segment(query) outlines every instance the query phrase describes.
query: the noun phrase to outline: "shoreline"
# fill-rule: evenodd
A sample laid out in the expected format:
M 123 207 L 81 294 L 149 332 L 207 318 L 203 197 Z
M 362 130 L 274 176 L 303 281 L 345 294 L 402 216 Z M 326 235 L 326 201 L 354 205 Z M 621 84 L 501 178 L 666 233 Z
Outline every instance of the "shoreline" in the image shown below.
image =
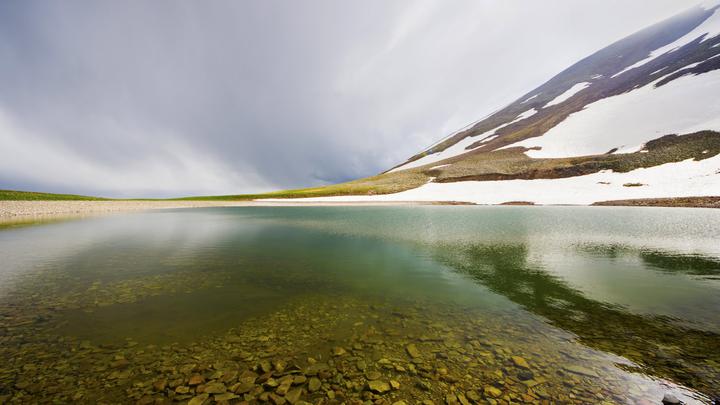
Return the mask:
M 100 215 L 113 213 L 165 209 L 223 207 L 262 206 L 390 206 L 431 205 L 487 205 L 453 201 L 303 201 L 303 199 L 290 199 L 286 200 L 212 201 L 193 200 L 175 201 L 84 201 L 62 200 L 0 200 L 0 221 L 4 223 L 9 222 L 49 219 L 60 217 L 76 217 Z M 527 201 L 513 201 L 491 205 L 496 206 L 599 206 L 656 207 L 711 208 L 720 208 L 720 197 L 681 197 L 675 198 L 635 199 L 596 202 L 590 205 L 547 205 L 537 204 Z
M 140 211 L 154 209 L 193 208 L 220 206 L 233 206 L 242 205 L 242 202 L 224 201 L 220 202 L 214 201 L 139 201 L 75 200 L 1 200 L 0 205 L 0 222 L 6 222 L 25 221 L 35 219 L 52 219 L 58 217 L 76 217 L 91 216 L 122 212 Z
M 74 217 L 91 216 L 115 213 L 164 209 L 227 207 L 260 206 L 387 206 L 410 205 L 468 205 L 467 203 L 455 202 L 416 202 L 412 201 L 396 202 L 392 201 L 362 202 L 314 202 L 293 200 L 281 201 L 230 201 L 211 201 L 195 200 L 173 201 L 128 201 L 94 200 L 83 201 L 67 200 L 0 200 L 0 221 L 5 222 L 16 220 L 49 219 L 57 217 Z

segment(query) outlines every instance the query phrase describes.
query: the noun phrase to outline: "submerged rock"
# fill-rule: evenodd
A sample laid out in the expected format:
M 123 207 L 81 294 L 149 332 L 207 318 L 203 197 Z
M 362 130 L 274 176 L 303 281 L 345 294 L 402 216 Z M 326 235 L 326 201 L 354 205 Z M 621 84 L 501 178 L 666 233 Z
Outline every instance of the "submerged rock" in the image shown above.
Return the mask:
M 409 344 L 406 346 L 406 350 L 409 356 L 414 359 L 420 357 L 421 355 L 420 351 L 417 348 L 415 344 Z
M 293 377 L 290 376 L 290 378 L 287 378 L 282 381 L 279 385 L 275 391 L 278 395 L 285 396 L 290 389 L 292 385 L 293 381 Z
M 534 376 L 532 372 L 528 370 L 522 370 L 517 374 L 518 378 L 522 381 L 525 381 L 532 380 Z
M 668 393 L 666 393 L 662 399 L 662 403 L 665 405 L 678 405 L 683 403 L 677 398 L 677 397 L 672 394 Z
M 381 394 L 390 391 L 391 387 L 388 383 L 380 380 L 374 380 L 368 382 L 368 388 L 373 392 Z
M 221 394 L 227 392 L 227 390 L 226 386 L 222 383 L 216 382 L 214 382 L 207 385 L 206 386 L 204 391 L 209 394 Z
M 188 384 L 188 385 L 193 386 L 198 385 L 204 382 L 205 380 L 203 376 L 199 375 L 194 375 L 189 379 Z
M 209 398 L 209 394 L 205 393 L 203 393 L 192 398 L 188 403 L 188 405 L 202 405 Z
M 485 386 L 484 388 L 484 392 L 486 397 L 498 398 L 502 395 L 502 391 L 499 389 L 493 386 Z
M 308 388 L 309 392 L 314 392 L 320 389 L 321 385 L 321 381 L 317 378 L 316 377 L 312 377 L 311 379 L 310 377 L 308 384 Z
M 239 398 L 238 395 L 236 395 L 232 393 L 226 393 L 222 394 L 219 394 L 214 396 L 214 398 L 215 402 L 228 401 Z
M 526 369 L 529 369 L 530 367 L 526 360 L 522 357 L 518 356 L 512 356 L 512 360 L 515 365 L 515 366 Z
M 598 374 L 594 371 L 588 368 L 580 366 L 574 365 L 566 365 L 568 366 L 563 366 L 564 369 L 570 372 L 581 375 L 592 377 L 598 377 Z
M 301 388 L 294 388 L 287 392 L 285 396 L 285 398 L 289 403 L 294 404 L 298 402 L 303 393 L 303 389 Z

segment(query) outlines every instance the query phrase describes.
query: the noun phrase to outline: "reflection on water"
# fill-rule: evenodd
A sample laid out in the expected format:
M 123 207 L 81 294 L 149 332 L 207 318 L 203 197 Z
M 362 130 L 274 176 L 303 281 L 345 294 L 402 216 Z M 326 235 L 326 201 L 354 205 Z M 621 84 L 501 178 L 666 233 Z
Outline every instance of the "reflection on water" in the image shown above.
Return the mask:
M 694 328 L 678 324 L 679 320 L 657 315 L 641 315 L 628 312 L 623 307 L 590 299 L 557 278 L 527 262 L 527 250 L 523 245 L 510 246 L 506 245 L 488 246 L 484 245 L 465 248 L 457 252 L 441 253 L 442 260 L 459 271 L 463 271 L 483 285 L 517 303 L 529 311 L 548 319 L 552 324 L 578 336 L 580 342 L 590 347 L 622 356 L 635 362 L 645 373 L 679 382 L 688 387 L 703 390 L 720 384 L 718 364 L 720 366 L 720 337 L 717 333 Z M 641 258 L 651 257 L 654 263 L 662 263 L 666 265 L 673 263 L 709 263 L 713 261 L 696 258 L 686 261 L 675 256 L 666 256 L 659 252 L 640 253 Z M 693 272 L 692 268 L 686 267 L 685 271 Z
M 720 212 L 707 210 L 613 208 L 463 207 L 241 207 L 132 214 L 0 230 L 0 254 L 0 402 L 152 403 L 193 400 L 195 404 L 212 401 L 339 402 L 387 401 L 467 403 L 481 402 L 656 403 L 668 392 L 688 402 L 705 402 L 720 394 L 720 243 Z

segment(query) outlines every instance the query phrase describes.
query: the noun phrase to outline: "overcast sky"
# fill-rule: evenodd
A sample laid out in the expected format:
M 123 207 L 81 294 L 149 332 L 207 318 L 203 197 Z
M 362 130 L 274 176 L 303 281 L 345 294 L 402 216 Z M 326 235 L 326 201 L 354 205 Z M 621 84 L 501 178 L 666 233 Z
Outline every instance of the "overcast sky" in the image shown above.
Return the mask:
M 0 2 L 0 188 L 117 196 L 163 196 L 243 193 L 332 183 L 375 174 L 400 162 L 452 131 L 514 100 L 583 57 L 635 31 L 692 6 L 696 1 L 662 0 L 515 0 L 209 1 L 37 1 L 13 0 Z

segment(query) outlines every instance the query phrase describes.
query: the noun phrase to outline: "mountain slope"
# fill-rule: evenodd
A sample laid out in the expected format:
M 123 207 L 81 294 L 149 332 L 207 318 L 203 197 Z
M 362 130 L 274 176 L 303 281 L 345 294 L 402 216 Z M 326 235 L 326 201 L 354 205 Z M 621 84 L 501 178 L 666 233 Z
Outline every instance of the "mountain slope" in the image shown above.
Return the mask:
M 429 148 L 370 181 L 364 180 L 369 196 L 332 197 L 347 200 L 451 200 L 484 203 L 499 203 L 516 200 L 553 204 L 586 204 L 606 200 L 720 195 L 720 132 L 720 81 L 720 1 L 697 6 L 671 18 L 637 32 L 585 58 L 493 114 L 441 140 Z

